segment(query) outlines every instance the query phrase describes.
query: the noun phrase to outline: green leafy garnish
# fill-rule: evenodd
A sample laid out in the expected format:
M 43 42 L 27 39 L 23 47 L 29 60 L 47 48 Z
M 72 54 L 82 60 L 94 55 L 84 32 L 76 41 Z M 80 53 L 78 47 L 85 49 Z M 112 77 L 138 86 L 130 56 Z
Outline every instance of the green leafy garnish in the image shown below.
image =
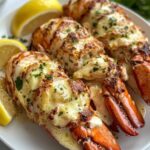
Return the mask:
M 47 80 L 52 80 L 53 78 L 53 76 L 51 75 L 47 75 L 45 76 Z
M 20 77 L 16 77 L 18 78 L 15 80 L 16 87 L 19 92 L 22 88 L 23 86 L 23 81 Z
M 44 65 L 42 64 L 40 64 L 39 69 L 42 71 L 44 67 Z
M 95 72 L 99 70 L 99 68 L 98 67 L 94 67 L 93 70 L 93 72 Z
M 93 27 L 97 27 L 98 23 L 97 22 L 93 22 Z
M 63 112 L 61 112 L 60 111 L 59 116 L 63 115 Z
M 113 17 L 109 19 L 109 26 L 111 27 L 116 25 L 117 21 L 117 19 Z

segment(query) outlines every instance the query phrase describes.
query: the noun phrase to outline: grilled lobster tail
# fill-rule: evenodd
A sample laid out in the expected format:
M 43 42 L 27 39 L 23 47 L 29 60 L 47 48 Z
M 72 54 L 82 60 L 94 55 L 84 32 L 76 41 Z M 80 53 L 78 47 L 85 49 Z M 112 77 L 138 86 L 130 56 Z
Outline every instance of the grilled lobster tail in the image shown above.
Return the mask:
M 33 120 L 38 124 L 46 127 L 50 124 L 58 128 L 65 128 L 69 129 L 73 136 L 81 145 L 85 150 L 91 150 L 95 149 L 98 150 L 102 149 L 107 150 L 121 150 L 115 139 L 111 133 L 103 123 L 100 118 L 96 116 L 95 112 L 91 109 L 90 102 L 90 98 L 88 89 L 82 81 L 74 81 L 68 78 L 68 77 L 61 68 L 61 66 L 55 61 L 50 60 L 46 55 L 38 52 L 22 52 L 12 57 L 8 63 L 6 70 L 6 79 L 7 89 L 9 93 L 13 98 L 15 102 L 25 110 L 28 117 Z
M 105 56 L 102 43 L 95 39 L 86 29 L 76 22 L 71 19 L 67 18 L 62 18 L 58 19 L 54 19 L 43 25 L 34 32 L 32 38 L 32 45 L 33 49 L 46 52 L 51 58 L 56 59 L 60 62 L 69 75 L 70 75 L 77 79 L 83 79 L 88 81 L 90 80 L 94 80 L 100 83 L 105 89 L 103 94 L 106 99 L 110 104 L 112 102 L 112 98 L 115 102 L 115 108 L 113 102 L 111 105 L 113 108 L 113 113 L 111 113 L 116 122 L 127 134 L 135 136 L 137 133 L 136 128 L 142 127 L 145 124 L 143 118 L 140 113 L 137 109 L 126 88 L 124 84 L 120 78 L 115 61 L 106 55 Z M 111 101 L 106 95 L 106 90 L 111 96 Z M 127 127 L 130 130 L 126 130 Z M 114 87 L 111 86 L 114 85 Z
M 77 20 L 85 27 L 100 41 L 104 44 L 105 49 L 108 54 L 116 59 L 120 65 L 124 64 L 128 72 L 128 76 L 127 80 L 129 85 L 135 90 L 138 94 L 140 90 L 141 95 L 147 104 L 150 104 L 150 76 L 150 47 L 148 43 L 148 39 L 144 35 L 140 28 L 138 27 L 130 20 L 121 7 L 114 3 L 107 0 L 71 0 L 64 8 L 65 15 L 69 16 Z

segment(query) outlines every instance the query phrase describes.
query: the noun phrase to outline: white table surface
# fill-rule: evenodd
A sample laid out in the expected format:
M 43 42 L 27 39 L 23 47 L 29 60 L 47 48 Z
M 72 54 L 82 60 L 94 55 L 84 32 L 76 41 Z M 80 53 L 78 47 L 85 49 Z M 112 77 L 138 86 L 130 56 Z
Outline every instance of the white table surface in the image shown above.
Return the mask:
M 13 7 L 13 9 L 16 8 L 17 8 L 27 1 L 28 0 L 6 0 L 6 2 L 1 5 L 0 8 L 0 16 L 2 17 L 8 14 L 12 9 Z M 6 146 L 4 145 L 6 144 L 3 144 L 0 140 L 0 150 L 11 150 Z M 149 150 L 150 150 L 150 148 L 146 149 Z

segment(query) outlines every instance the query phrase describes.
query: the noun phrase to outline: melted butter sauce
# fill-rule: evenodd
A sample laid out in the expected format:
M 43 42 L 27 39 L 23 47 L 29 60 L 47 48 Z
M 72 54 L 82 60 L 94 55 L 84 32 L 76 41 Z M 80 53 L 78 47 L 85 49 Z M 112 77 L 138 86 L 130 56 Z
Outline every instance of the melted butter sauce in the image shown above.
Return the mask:
M 102 95 L 102 93 L 101 84 L 100 84 L 95 81 L 90 81 L 92 82 L 87 82 L 88 87 L 89 86 L 91 94 L 91 97 L 96 107 L 96 110 L 99 112 L 97 112 L 99 117 L 108 125 L 111 125 L 112 123 L 112 119 L 108 111 L 105 106 L 104 99 Z

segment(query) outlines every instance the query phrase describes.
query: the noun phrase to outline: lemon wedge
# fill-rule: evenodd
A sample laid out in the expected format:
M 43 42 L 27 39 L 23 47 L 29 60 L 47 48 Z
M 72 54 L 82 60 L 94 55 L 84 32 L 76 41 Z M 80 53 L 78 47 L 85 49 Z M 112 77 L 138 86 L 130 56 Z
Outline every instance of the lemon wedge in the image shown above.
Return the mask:
M 7 93 L 5 88 L 5 84 L 4 77 L 2 78 L 1 76 L 0 81 L 0 125 L 5 126 L 9 124 L 12 120 L 16 113 L 15 107 L 14 106 L 10 97 Z
M 3 104 L 0 103 L 0 125 L 5 126 L 8 124 L 10 123 L 8 122 L 11 122 L 12 117 L 10 116 L 4 107 Z
M 49 19 L 58 17 L 59 16 L 63 13 L 62 12 L 63 9 L 61 5 L 58 1 L 59 0 L 31 0 L 26 3 L 20 8 L 19 8 L 14 17 L 12 23 L 12 33 L 17 37 L 19 37 L 27 35 L 31 33 L 38 27 L 49 20 Z
M 6 91 L 5 84 L 5 66 L 10 58 L 12 56 L 21 51 L 27 50 L 27 49 L 22 43 L 17 40 L 7 39 L 0 39 L 0 125 L 5 126 L 9 124 L 12 120 L 14 116 L 16 113 L 16 111 L 11 98 Z
M 27 48 L 23 45 L 25 44 L 23 44 L 17 40 L 7 39 L 0 39 L 0 69 L 3 69 L 10 58 L 12 56 L 21 51 L 27 50 Z

